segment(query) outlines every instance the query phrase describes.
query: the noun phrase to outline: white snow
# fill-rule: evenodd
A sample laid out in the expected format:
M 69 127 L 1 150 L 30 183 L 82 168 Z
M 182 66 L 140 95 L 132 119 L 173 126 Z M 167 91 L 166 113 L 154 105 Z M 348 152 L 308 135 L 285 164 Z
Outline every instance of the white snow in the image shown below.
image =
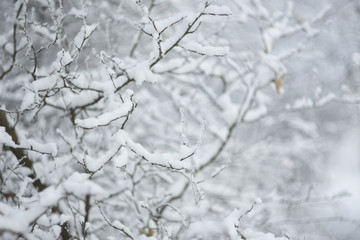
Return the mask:
M 61 227 L 59 225 L 55 225 L 51 227 L 53 234 L 54 232 L 54 236 L 57 240 L 59 238 L 61 231 Z
M 25 141 L 21 140 L 21 146 L 25 146 L 27 148 L 32 149 L 39 152 L 44 153 L 51 154 L 54 156 L 58 155 L 57 154 L 57 145 L 54 143 L 45 143 L 47 144 L 40 143 L 32 139 L 28 139 Z
M 215 56 L 224 56 L 229 53 L 229 48 L 228 46 L 222 47 L 204 46 L 198 43 L 194 42 L 189 42 L 185 44 L 182 45 L 188 50 L 202 55 Z
M 71 217 L 67 215 L 63 214 L 61 214 L 60 217 L 60 224 L 62 224 L 66 222 L 71 219 Z
M 57 53 L 57 57 L 56 61 L 53 62 L 53 66 L 58 72 L 61 68 L 61 67 L 65 66 L 72 62 L 73 60 L 73 59 L 68 51 L 62 50 Z
M 57 203 L 63 196 L 64 194 L 61 188 L 60 187 L 56 188 L 55 186 L 49 186 L 51 187 L 47 187 L 46 189 L 39 193 L 39 204 L 43 207 L 49 208 L 50 207 Z
M 81 30 L 79 32 L 74 39 L 74 44 L 77 49 L 79 49 L 83 48 L 86 44 L 87 41 L 90 36 L 96 29 L 98 25 L 99 24 L 91 24 L 93 25 L 88 25 L 82 26 Z
M 224 15 L 231 15 L 232 13 L 232 12 L 229 7 L 225 6 L 223 6 L 211 5 L 204 9 L 203 13 L 207 14 Z
M 85 160 L 85 164 L 89 171 L 95 172 L 98 171 L 101 167 L 114 157 L 116 156 L 119 150 L 119 148 L 120 147 L 116 146 L 106 152 L 95 158 L 89 157 L 86 159 Z
M 124 102 L 119 108 L 109 112 L 106 112 L 96 117 L 92 117 L 84 119 L 77 119 L 75 120 L 75 124 L 79 127 L 86 129 L 91 129 L 97 127 L 106 126 L 115 121 L 122 118 L 126 117 L 126 116 L 131 109 L 132 107 L 132 102 L 129 100 Z
M 130 229 L 120 222 L 121 221 L 116 220 L 111 224 L 114 226 L 118 228 L 123 230 L 125 232 L 131 236 L 135 235 L 130 231 Z
M 143 157 L 147 161 L 152 164 L 173 169 L 190 169 L 190 163 L 185 158 L 189 157 L 195 150 L 195 148 L 189 148 L 185 150 L 180 148 L 180 151 L 176 153 L 151 153 L 147 150 L 140 144 L 135 142 L 129 138 L 126 132 L 121 131 L 119 137 L 120 138 L 126 141 L 126 146 L 133 151 L 138 155 Z
M 31 90 L 26 91 L 24 96 L 22 100 L 21 109 L 26 109 L 30 107 L 30 106 L 38 101 L 38 97 L 37 95 L 39 91 L 48 91 L 57 86 L 60 87 L 61 83 L 57 80 L 59 79 L 57 75 L 56 74 L 45 77 L 41 78 L 40 78 L 33 82 L 27 87 Z
M 116 157 L 114 159 L 114 165 L 119 168 L 123 167 L 124 166 L 128 163 L 128 152 L 126 148 L 124 147 L 123 146 L 120 150 L 120 154 Z
M 51 102 L 54 105 L 59 106 L 64 108 L 67 107 L 76 107 L 83 106 L 90 103 L 94 102 L 99 96 L 98 92 L 92 91 L 82 91 L 77 94 L 75 94 L 72 92 L 65 92 L 64 90 L 64 97 L 57 99 L 54 103 L 49 100 L 47 101 Z
M 38 152 L 47 154 L 51 154 L 54 156 L 58 155 L 57 154 L 57 147 L 55 143 L 51 143 L 43 144 L 36 141 L 32 139 L 21 140 L 21 143 L 18 145 L 14 143 L 11 136 L 6 132 L 5 128 L 0 126 L 0 144 L 5 144 L 3 145 L 15 148 L 23 148 L 33 150 Z
M 71 193 L 75 195 L 76 196 L 83 197 L 89 194 L 91 195 L 100 196 L 104 193 L 103 189 L 97 184 L 89 180 L 89 175 L 85 173 L 82 173 L 74 172 L 62 185 L 67 193 Z
M 224 227 L 231 238 L 232 239 L 236 239 L 238 236 L 236 229 L 236 226 L 239 226 L 239 220 L 242 214 L 241 213 L 238 209 L 234 209 L 224 220 L 222 223 L 224 226 Z
M 155 21 L 155 24 L 158 31 L 161 32 L 166 28 L 167 28 L 186 17 L 186 15 L 182 13 L 178 14 L 174 15 L 176 16 L 171 16 L 171 17 Z
M 4 230 L 19 233 L 24 233 L 26 235 L 34 221 L 44 214 L 48 208 L 55 205 L 63 196 L 63 192 L 61 187 L 56 187 L 52 186 L 47 188 L 41 192 L 39 201 L 36 201 L 30 204 L 26 210 L 21 208 L 17 208 L 9 209 L 0 216 L 0 231 Z
M 0 144 L 2 144 L 9 147 L 13 147 L 16 148 L 17 146 L 13 141 L 11 136 L 6 132 L 5 127 L 0 126 Z
M 7 42 L 5 46 L 4 47 L 4 48 L 6 51 L 7 52 L 11 54 L 12 54 L 14 50 L 14 46 L 11 42 Z
M 36 92 L 43 90 L 51 89 L 52 88 L 56 86 L 58 78 L 57 75 L 50 75 L 50 76 L 42 78 L 39 79 L 31 83 L 31 89 L 35 91 Z
M 140 86 L 141 85 L 146 81 L 153 83 L 156 83 L 157 81 L 155 76 L 151 70 L 150 71 L 149 63 L 146 61 L 136 64 L 136 65 L 132 70 L 132 71 L 136 84 Z

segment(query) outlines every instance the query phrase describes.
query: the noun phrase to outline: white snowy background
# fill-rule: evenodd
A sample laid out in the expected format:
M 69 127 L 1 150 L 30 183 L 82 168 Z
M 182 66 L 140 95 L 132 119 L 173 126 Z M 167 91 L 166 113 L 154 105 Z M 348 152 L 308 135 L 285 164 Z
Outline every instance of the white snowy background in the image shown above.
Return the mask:
M 119 1 L 18 0 L 0 1 L 0 239 L 244 239 L 248 240 L 327 239 L 360 240 L 360 27 L 360 3 L 353 0 L 296 0 L 292 1 L 270 0 L 123 0 Z

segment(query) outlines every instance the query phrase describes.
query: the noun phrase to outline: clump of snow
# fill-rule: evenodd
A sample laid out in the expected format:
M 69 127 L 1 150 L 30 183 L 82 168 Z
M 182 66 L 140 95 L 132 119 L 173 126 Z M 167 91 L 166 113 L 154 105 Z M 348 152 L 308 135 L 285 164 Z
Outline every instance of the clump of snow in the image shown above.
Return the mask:
M 228 46 L 222 47 L 204 46 L 198 43 L 194 42 L 190 42 L 183 45 L 183 47 L 184 47 L 190 51 L 193 52 L 203 55 L 214 56 L 224 56 L 228 54 L 229 52 L 229 48 Z
M 55 238 L 58 239 L 60 235 L 61 231 L 61 227 L 59 225 L 55 225 L 51 227 L 51 229 L 53 233 Z
M 26 109 L 30 107 L 30 106 L 38 101 L 38 95 L 37 95 L 39 91 L 48 91 L 55 87 L 59 84 L 60 85 L 58 76 L 55 74 L 46 77 L 40 78 L 30 84 L 28 87 L 31 90 L 26 91 L 22 101 L 21 107 L 22 109 Z
M 225 6 L 209 5 L 211 6 L 206 7 L 203 13 L 207 14 L 216 15 L 231 15 L 232 13 L 232 12 L 229 7 Z
M 124 147 L 123 146 L 120 150 L 120 152 L 119 156 L 115 157 L 114 160 L 114 165 L 119 168 L 123 167 L 124 166 L 128 163 L 128 152 L 126 148 Z
M 51 154 L 54 156 L 58 155 L 57 154 L 57 145 L 54 143 L 49 143 L 43 144 L 36 141 L 32 139 L 21 140 L 21 143 L 18 145 L 14 143 L 11 136 L 7 133 L 5 128 L 1 126 L 0 127 L 0 144 L 2 144 L 9 147 L 18 148 L 23 148 L 46 154 Z
M 50 207 L 57 203 L 63 196 L 64 194 L 61 188 L 60 187 L 56 188 L 54 187 L 56 186 L 51 186 L 49 187 L 48 187 L 43 191 L 39 193 L 39 202 L 42 207 Z
M 68 51 L 67 51 L 62 50 L 57 53 L 57 58 L 55 62 L 54 61 L 53 66 L 58 72 L 61 68 L 61 67 L 65 66 L 72 62 L 73 60 L 73 59 Z
M 119 108 L 112 111 L 106 112 L 96 117 L 92 117 L 84 119 L 77 119 L 75 120 L 75 124 L 79 127 L 86 129 L 91 129 L 97 127 L 106 126 L 115 121 L 122 118 L 126 117 L 129 112 L 132 108 L 132 102 L 129 100 L 123 103 Z
M 136 65 L 132 70 L 132 71 L 136 84 L 140 86 L 141 85 L 146 81 L 153 83 L 156 83 L 157 81 L 155 76 L 151 70 L 150 69 L 149 63 L 146 61 L 136 64 Z
M 134 91 L 131 89 L 126 89 L 126 94 L 127 92 L 128 96 L 130 96 L 134 95 Z
M 86 44 L 87 41 L 90 36 L 96 29 L 98 25 L 96 24 L 91 24 L 93 25 L 88 25 L 82 26 L 81 30 L 80 31 L 76 36 L 74 39 L 74 44 L 77 49 L 79 49 L 83 48 Z
M 69 92 L 64 91 L 63 96 L 65 97 L 60 98 L 55 101 L 51 101 L 51 99 L 47 100 L 54 105 L 59 106 L 64 108 L 68 107 L 68 108 L 72 107 L 74 108 L 84 106 L 95 101 L 99 96 L 98 92 L 92 91 L 82 91 L 77 94 L 72 93 L 74 92 L 67 91 Z
M 88 170 L 92 172 L 95 172 L 102 168 L 102 166 L 116 156 L 119 151 L 119 147 L 115 147 L 95 158 L 91 157 L 87 157 L 84 161 L 85 164 Z
M 57 145 L 54 143 L 45 143 L 47 144 L 40 143 L 32 139 L 27 139 L 25 143 L 24 144 L 22 140 L 21 143 L 22 143 L 21 145 L 34 150 L 38 152 L 44 153 L 51 154 L 54 156 L 58 155 L 57 154 Z
M 140 144 L 135 142 L 126 135 L 128 134 L 122 134 L 122 137 L 126 138 L 126 145 L 133 151 L 138 155 L 141 156 L 151 164 L 169 168 L 174 169 L 190 169 L 191 166 L 189 162 L 185 159 L 189 157 L 194 153 L 195 149 L 193 148 L 182 149 L 178 152 L 172 153 L 151 153 L 147 150 Z
M 54 87 L 57 83 L 58 78 L 56 75 L 52 75 L 47 77 L 41 78 L 31 83 L 31 89 L 35 91 L 36 92 L 38 91 L 50 89 Z
M 71 193 L 75 195 L 76 196 L 83 197 L 90 194 L 91 195 L 100 196 L 105 193 L 104 192 L 102 188 L 97 184 L 89 180 L 89 176 L 88 174 L 75 172 L 62 184 L 64 188 L 64 189 L 67 193 Z
M 30 107 L 34 102 L 36 98 L 36 95 L 33 93 L 35 92 L 27 91 L 24 96 L 22 100 L 21 107 L 21 109 L 26 109 Z
M 224 220 L 222 223 L 226 229 L 227 233 L 230 235 L 231 239 L 236 239 L 236 238 L 238 235 L 236 229 L 239 225 L 239 220 L 241 217 L 242 216 L 240 210 L 236 209 L 234 209 Z
M 4 47 L 4 49 L 8 52 L 12 54 L 14 50 L 14 46 L 11 42 L 7 42 Z
M 7 207 L 6 211 L 2 211 L 2 215 L 0 217 L 0 232 L 4 231 L 8 231 L 17 233 L 27 235 L 26 233 L 30 232 L 30 229 L 34 222 L 42 216 L 46 211 L 49 207 L 56 205 L 59 200 L 63 197 L 63 189 L 60 187 L 51 186 L 42 191 L 39 195 L 39 201 L 35 201 L 29 204 L 26 210 L 17 207 L 13 208 Z
M 59 221 L 60 219 L 60 223 L 61 225 L 71 219 L 71 217 L 69 215 L 61 214 L 60 217 Z
M 16 145 L 13 141 L 11 136 L 6 132 L 5 127 L 0 126 L 0 144 L 2 144 L 9 147 L 16 147 Z

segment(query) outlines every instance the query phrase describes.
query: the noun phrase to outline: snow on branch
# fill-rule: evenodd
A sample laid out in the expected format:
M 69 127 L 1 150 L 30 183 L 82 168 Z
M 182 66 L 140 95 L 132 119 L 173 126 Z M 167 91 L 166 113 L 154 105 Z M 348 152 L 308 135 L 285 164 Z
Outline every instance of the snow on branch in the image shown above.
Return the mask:
M 89 175 L 85 173 L 81 173 L 75 172 L 67 178 L 62 184 L 62 186 L 64 190 L 67 194 L 72 194 L 79 197 L 83 198 L 87 195 L 92 195 L 100 198 L 105 193 L 102 187 L 95 183 L 90 179 L 89 180 Z
M 187 147 L 183 145 L 180 147 L 179 152 L 173 153 L 151 153 L 147 150 L 140 144 L 135 142 L 129 137 L 127 133 L 123 131 L 119 131 L 118 136 L 120 142 L 125 143 L 128 148 L 148 162 L 153 165 L 159 166 L 176 170 L 188 170 L 192 167 L 188 161 L 183 161 L 194 155 L 196 151 L 196 147 Z
M 245 239 L 278 240 L 285 240 L 285 237 L 275 237 L 275 234 L 267 233 L 257 232 L 249 228 L 241 229 L 239 223 L 242 217 L 250 213 L 253 209 L 255 205 L 261 203 L 261 199 L 257 198 L 248 210 L 244 212 L 238 209 L 234 209 L 223 221 L 216 221 L 203 219 L 202 221 L 198 221 L 190 224 L 186 237 L 189 239 L 198 238 L 212 238 L 216 235 L 220 240 L 223 237 L 230 237 L 230 239 Z
M 124 100 L 124 102 L 115 109 L 111 111 L 103 113 L 101 115 L 84 119 L 76 119 L 75 122 L 76 126 L 77 126 L 84 129 L 92 129 L 94 128 L 107 126 L 111 124 L 113 122 L 120 119 L 125 119 L 125 121 L 135 108 L 136 104 L 132 102 L 132 96 L 131 94 L 129 98 Z
M 0 126 L 0 144 L 2 144 L 8 147 L 15 148 L 32 151 L 37 152 L 43 154 L 49 154 L 54 156 L 57 155 L 57 147 L 55 143 L 45 143 L 47 144 L 40 143 L 32 139 L 21 140 L 21 142 L 19 145 L 13 142 L 12 138 L 6 131 L 5 127 Z
M 80 31 L 76 36 L 74 39 L 74 46 L 77 48 L 75 49 L 81 50 L 86 44 L 88 40 L 93 33 L 95 31 L 98 26 L 98 24 L 93 24 L 91 25 L 86 25 L 82 26 L 82 27 Z
M 43 190 L 39 195 L 39 200 L 29 204 L 26 209 L 15 207 L 17 208 L 12 208 L 4 204 L 1 204 L 0 211 L 3 215 L 0 215 L 0 232 L 8 231 L 13 233 L 27 238 L 32 239 L 32 234 L 30 234 L 32 226 L 49 208 L 57 204 L 60 199 L 63 198 L 64 194 L 62 187 L 51 186 Z
M 182 46 L 189 51 L 192 52 L 202 55 L 204 55 L 222 57 L 228 54 L 229 52 L 229 48 L 228 46 L 222 47 L 204 46 L 198 43 L 194 42 L 190 42 L 188 43 L 182 45 Z
M 134 77 L 136 84 L 140 86 L 143 82 L 147 81 L 148 82 L 155 83 L 157 82 L 156 78 L 154 74 L 150 69 L 150 67 L 147 61 L 145 61 L 143 62 L 137 63 L 136 65 L 129 74 Z
M 203 10 L 204 15 L 222 16 L 230 16 L 232 13 L 229 7 L 225 6 L 209 5 L 207 5 L 204 11 Z

